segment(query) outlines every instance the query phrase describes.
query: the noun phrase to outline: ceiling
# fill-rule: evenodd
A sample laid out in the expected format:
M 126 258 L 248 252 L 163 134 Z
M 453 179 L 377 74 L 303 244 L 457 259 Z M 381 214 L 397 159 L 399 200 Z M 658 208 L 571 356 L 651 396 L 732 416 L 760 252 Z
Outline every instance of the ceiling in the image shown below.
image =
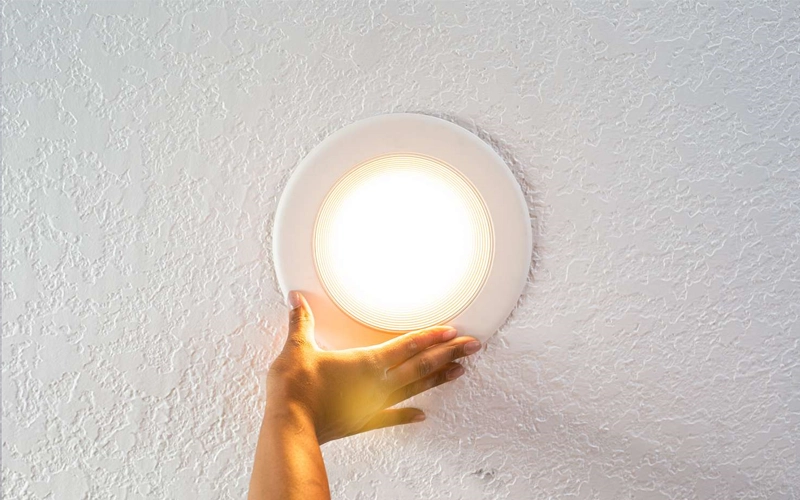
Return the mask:
M 416 399 L 429 416 L 425 423 L 330 443 L 323 448 L 335 498 L 787 499 L 800 497 L 800 185 L 800 104 L 798 100 L 800 11 L 795 3 L 743 7 L 638 1 L 625 5 L 514 5 L 510 3 L 282 2 L 260 6 L 195 2 L 3 3 L 3 386 L 3 491 L 7 497 L 243 498 L 264 402 L 264 375 L 286 336 L 286 313 L 270 259 L 270 231 L 278 197 L 295 164 L 325 136 L 358 119 L 389 112 L 421 112 L 451 120 L 482 136 L 504 157 L 523 188 L 532 216 L 535 244 L 530 279 L 516 311 L 459 380 Z

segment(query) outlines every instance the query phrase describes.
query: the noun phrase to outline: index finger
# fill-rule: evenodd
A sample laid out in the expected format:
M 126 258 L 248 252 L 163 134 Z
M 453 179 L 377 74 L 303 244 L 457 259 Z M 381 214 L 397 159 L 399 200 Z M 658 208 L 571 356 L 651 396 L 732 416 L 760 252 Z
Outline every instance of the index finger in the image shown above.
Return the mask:
M 451 340 L 456 336 L 457 332 L 454 328 L 447 326 L 437 326 L 429 328 L 410 332 L 378 345 L 372 348 L 376 351 L 379 358 L 386 366 L 387 369 L 403 362 L 430 347 L 437 344 Z

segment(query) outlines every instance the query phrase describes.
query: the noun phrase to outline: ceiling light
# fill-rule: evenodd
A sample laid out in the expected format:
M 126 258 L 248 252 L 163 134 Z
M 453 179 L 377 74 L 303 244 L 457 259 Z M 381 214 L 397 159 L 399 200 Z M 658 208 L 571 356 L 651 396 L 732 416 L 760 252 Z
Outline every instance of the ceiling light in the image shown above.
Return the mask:
M 303 160 L 291 177 L 279 203 L 273 235 L 273 248 L 276 272 L 282 291 L 299 290 L 305 294 L 315 315 L 317 341 L 328 349 L 372 345 L 401 333 L 438 324 L 451 324 L 464 333 L 485 339 L 499 327 L 515 305 L 527 276 L 531 250 L 531 234 L 527 207 L 515 179 L 497 154 L 477 137 L 449 122 L 423 115 L 394 114 L 367 119 L 344 128 L 326 139 Z

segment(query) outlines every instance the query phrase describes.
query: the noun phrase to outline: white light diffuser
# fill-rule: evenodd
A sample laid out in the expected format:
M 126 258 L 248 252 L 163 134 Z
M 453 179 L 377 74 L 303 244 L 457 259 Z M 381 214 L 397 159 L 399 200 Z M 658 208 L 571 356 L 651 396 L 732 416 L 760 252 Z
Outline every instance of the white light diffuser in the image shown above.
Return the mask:
M 325 199 L 318 215 L 314 235 L 314 260 L 322 285 L 334 303 L 355 320 L 377 329 L 398 332 L 407 331 L 447 322 L 459 314 L 475 297 L 484 283 L 491 266 L 494 236 L 488 211 L 482 198 L 473 185 L 455 169 L 437 159 L 410 153 L 393 153 L 368 160 L 350 171 L 336 183 Z
M 282 293 L 297 289 L 305 295 L 314 313 L 316 340 L 325 349 L 339 349 L 377 344 L 401 333 L 438 324 L 449 324 L 464 334 L 487 340 L 502 324 L 513 309 L 526 282 L 530 263 L 532 242 L 528 210 L 517 181 L 494 150 L 470 132 L 447 121 L 419 114 L 390 114 L 359 121 L 329 136 L 301 161 L 290 178 L 278 205 L 272 239 L 275 270 Z

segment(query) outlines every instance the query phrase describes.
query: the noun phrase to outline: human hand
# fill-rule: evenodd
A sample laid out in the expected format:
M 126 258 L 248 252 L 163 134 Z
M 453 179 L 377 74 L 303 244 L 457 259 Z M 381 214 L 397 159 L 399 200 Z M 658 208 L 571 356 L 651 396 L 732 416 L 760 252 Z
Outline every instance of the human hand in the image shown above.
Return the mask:
M 457 332 L 452 328 L 439 326 L 406 334 L 376 346 L 338 351 L 323 351 L 314 341 L 314 319 L 308 303 L 299 292 L 291 292 L 289 298 L 291 304 L 289 334 L 283 350 L 270 367 L 267 379 L 267 412 L 272 418 L 286 412 L 302 412 L 313 424 L 319 444 L 378 428 L 423 421 L 425 416 L 422 410 L 414 408 L 391 409 L 390 407 L 415 395 L 461 376 L 465 369 L 455 360 L 479 351 L 481 344 L 475 339 L 467 336 L 455 338 Z

